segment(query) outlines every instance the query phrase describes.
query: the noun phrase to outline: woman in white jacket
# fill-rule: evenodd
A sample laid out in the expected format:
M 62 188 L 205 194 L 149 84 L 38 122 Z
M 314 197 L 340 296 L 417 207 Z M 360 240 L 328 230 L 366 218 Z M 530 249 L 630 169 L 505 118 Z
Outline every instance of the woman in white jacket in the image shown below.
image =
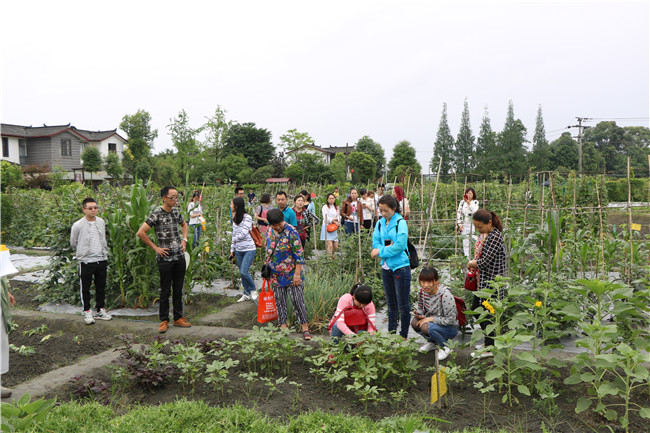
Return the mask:
M 327 232 L 327 225 L 334 223 L 340 226 L 340 217 L 335 195 L 331 193 L 327 194 L 326 203 L 322 208 L 322 219 L 323 223 L 321 233 L 321 240 L 326 241 L 327 252 L 329 257 L 333 257 L 338 247 L 338 230 L 331 232 Z
M 465 256 L 469 259 L 473 259 L 473 256 L 469 255 L 473 252 L 473 247 L 476 240 L 472 218 L 473 214 L 479 209 L 479 203 L 476 197 L 476 191 L 470 187 L 465 190 L 463 199 L 458 206 L 457 215 L 457 228 L 463 238 L 463 249 Z

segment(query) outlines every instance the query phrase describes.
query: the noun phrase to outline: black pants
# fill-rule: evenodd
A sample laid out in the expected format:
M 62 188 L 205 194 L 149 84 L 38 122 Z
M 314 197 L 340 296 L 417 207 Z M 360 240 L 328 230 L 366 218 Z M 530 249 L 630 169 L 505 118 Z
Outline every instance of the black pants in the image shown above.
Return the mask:
M 161 286 L 159 317 L 160 321 L 169 321 L 169 297 L 173 283 L 172 301 L 173 305 L 173 320 L 176 321 L 183 317 L 184 313 L 183 308 L 183 291 L 185 272 L 185 260 L 184 257 L 179 260 L 171 262 L 159 262 L 158 265 L 160 274 Z
M 90 290 L 94 276 L 94 278 L 96 297 L 96 310 L 99 311 L 100 309 L 105 307 L 105 293 L 107 273 L 107 260 L 89 263 L 80 263 L 79 268 L 81 292 L 81 296 L 83 311 L 91 310 L 90 295 Z
M 372 220 L 370 219 L 364 219 L 363 224 L 364 229 L 368 229 L 367 230 L 371 229 L 372 225 Z

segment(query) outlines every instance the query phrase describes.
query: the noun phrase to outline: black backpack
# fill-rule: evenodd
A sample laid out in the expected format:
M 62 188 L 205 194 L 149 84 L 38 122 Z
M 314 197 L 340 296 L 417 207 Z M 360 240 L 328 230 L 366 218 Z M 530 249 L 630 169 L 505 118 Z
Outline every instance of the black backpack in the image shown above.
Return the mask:
M 419 265 L 419 260 L 415 246 L 411 242 L 407 237 L 407 247 L 405 250 L 409 259 L 409 265 L 410 269 L 416 269 Z M 400 232 L 399 231 L 399 220 L 396 226 L 396 233 Z M 381 232 L 381 226 L 378 222 L 379 231 Z

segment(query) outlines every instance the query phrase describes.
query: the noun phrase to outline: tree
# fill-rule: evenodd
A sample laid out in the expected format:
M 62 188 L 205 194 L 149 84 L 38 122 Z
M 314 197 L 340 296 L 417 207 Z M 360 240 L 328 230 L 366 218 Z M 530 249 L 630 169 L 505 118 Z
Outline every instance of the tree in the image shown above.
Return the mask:
M 411 168 L 411 172 L 415 175 L 419 175 L 421 172 L 421 166 L 417 160 L 415 150 L 408 141 L 402 139 L 393 149 L 393 156 L 388 164 L 389 172 L 389 179 L 393 179 L 398 174 L 396 169 L 400 166 L 406 166 Z
M 514 110 L 512 101 L 510 99 L 505 123 L 503 131 L 498 136 L 498 146 L 497 150 L 499 157 L 498 169 L 502 171 L 504 175 L 519 176 L 526 174 L 527 164 L 526 162 L 527 152 L 524 146 L 525 136 L 527 131 L 522 122 L 514 117 Z
M 100 151 L 96 147 L 92 146 L 87 146 L 85 150 L 81 153 L 81 159 L 83 160 L 82 167 L 85 171 L 90 172 L 91 180 L 92 185 L 92 173 L 100 170 L 102 166 L 102 159 Z
M 217 160 L 220 159 L 221 150 L 225 144 L 225 139 L 232 124 L 232 121 L 226 119 L 226 110 L 222 109 L 218 104 L 214 114 L 210 117 L 206 117 L 206 122 L 201 129 L 206 132 L 204 147 L 213 150 Z
M 550 150 L 552 154 L 552 161 L 551 170 L 577 170 L 578 164 L 578 151 L 577 142 L 572 137 L 570 132 L 564 132 L 561 136 L 550 144 Z
M 323 162 L 322 156 L 315 154 L 304 152 L 302 152 L 296 155 L 295 164 L 301 167 L 304 172 L 303 178 L 305 182 L 321 182 L 331 178 L 332 176 L 330 168 Z
M 376 163 L 375 174 L 376 177 L 381 177 L 384 173 L 386 161 L 384 150 L 382 146 L 378 143 L 377 143 L 368 136 L 366 135 L 358 140 L 355 146 L 355 151 L 363 153 L 370 156 L 374 159 Z
M 298 132 L 297 129 L 292 129 L 287 131 L 285 134 L 280 136 L 280 145 L 283 149 L 286 156 L 290 152 L 298 149 L 305 145 L 313 145 L 314 141 L 307 132 Z M 290 162 L 295 162 L 295 152 L 290 155 Z
M 342 183 L 346 181 L 346 156 L 342 153 L 337 153 L 334 158 L 330 164 L 330 167 L 334 181 L 339 182 L 337 183 Z
M 542 110 L 541 105 L 539 105 L 537 115 L 535 133 L 533 139 L 533 147 L 531 155 L 530 154 L 529 164 L 532 169 L 536 171 L 547 171 L 551 169 L 550 165 L 552 154 L 547 140 L 545 134 L 545 130 L 542 115 Z
M 303 183 L 305 180 L 305 171 L 298 163 L 293 163 L 286 168 L 284 174 L 287 178 L 291 179 L 294 183 L 299 184 Z
M 454 159 L 456 172 L 464 175 L 471 173 L 475 166 L 475 138 L 472 133 L 470 123 L 468 104 L 467 99 L 464 100 L 464 108 L 461 117 L 461 122 L 458 136 L 455 145 Z
M 134 178 L 138 179 L 145 180 L 149 179 L 152 173 L 152 168 L 149 159 L 144 159 L 134 164 L 133 172 Z
M 247 159 L 243 156 L 235 154 L 231 154 L 222 158 L 217 164 L 217 171 L 221 177 L 221 181 L 236 182 L 245 182 L 252 176 L 253 170 L 248 166 Z
M 107 156 L 104 158 L 103 163 L 104 169 L 110 178 L 117 179 L 121 177 L 124 171 L 124 170 L 119 157 L 117 153 L 113 152 L 109 152 Z
M 362 185 L 370 182 L 374 183 L 375 179 L 376 169 L 377 164 L 373 157 L 365 153 L 354 151 L 348 157 L 349 166 L 352 172 L 352 179 L 353 183 Z
M 447 104 L 443 102 L 443 109 L 434 146 L 434 152 L 430 164 L 431 172 L 437 173 L 440 157 L 442 157 L 442 163 L 440 166 L 440 175 L 449 175 L 453 168 L 454 140 L 449 129 L 447 117 Z
M 257 128 L 254 123 L 247 123 L 241 124 L 235 123 L 229 128 L 221 154 L 221 158 L 231 155 L 241 155 L 247 160 L 248 166 L 254 170 L 268 164 L 274 158 L 275 149 L 271 142 L 271 134 L 268 130 L 261 128 Z
M 199 152 L 199 147 L 196 138 L 197 134 L 201 131 L 201 128 L 196 129 L 189 127 L 189 117 L 183 108 L 176 118 L 170 119 L 170 123 L 167 127 L 172 140 L 172 142 L 178 153 L 177 158 L 180 168 L 181 173 L 184 173 L 187 165 L 188 157 L 197 155 Z
M 273 177 L 274 173 L 275 167 L 271 165 L 266 165 L 255 170 L 251 178 L 251 181 L 257 183 L 265 183 L 267 179 Z
M 485 176 L 489 175 L 493 168 L 493 164 L 497 161 L 498 157 L 496 151 L 496 147 L 497 134 L 492 130 L 487 106 L 484 109 L 484 113 L 480 128 L 479 136 L 477 140 L 476 153 L 477 164 L 476 169 L 477 172 Z
M 127 145 L 125 151 L 125 164 L 130 166 L 127 168 L 133 169 L 139 162 L 150 157 L 154 144 L 154 140 L 158 135 L 157 129 L 151 129 L 151 116 L 147 111 L 139 109 L 134 115 L 125 115 L 120 124 L 120 128 L 128 135 Z M 132 161 L 134 164 L 126 164 L 127 161 Z

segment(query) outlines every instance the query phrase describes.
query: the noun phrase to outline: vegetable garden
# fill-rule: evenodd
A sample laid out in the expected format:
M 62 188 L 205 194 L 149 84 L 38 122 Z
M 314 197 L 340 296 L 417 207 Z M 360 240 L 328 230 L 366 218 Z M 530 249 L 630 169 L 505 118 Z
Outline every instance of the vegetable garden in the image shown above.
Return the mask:
M 245 339 L 172 340 L 124 336 L 120 342 L 120 361 L 99 378 L 76 377 L 68 389 L 77 395 L 122 409 L 134 403 L 163 403 L 182 396 L 219 406 L 237 402 L 274 416 L 288 417 L 314 410 L 364 414 L 377 421 L 391 415 L 411 416 L 413 430 L 427 424 L 443 430 L 477 425 L 518 431 L 533 428 L 549 431 L 646 431 L 650 416 L 649 332 L 650 278 L 648 234 L 631 228 L 632 213 L 626 224 L 612 224 L 608 217 L 608 190 L 604 177 L 566 177 L 552 173 L 539 173 L 519 184 L 490 182 L 474 184 L 481 206 L 497 212 L 504 221 L 504 233 L 510 258 L 508 277 L 496 283 L 507 287 L 507 298 L 468 314 L 470 326 L 492 315 L 497 332 L 493 360 L 471 360 L 468 348 L 481 341 L 482 331 L 477 329 L 456 340 L 456 350 L 445 362 L 449 393 L 441 399 L 441 406 L 428 404 L 432 354 L 418 354 L 415 341 L 401 342 L 394 335 L 356 336 L 358 344 L 334 343 L 324 338 L 306 346 L 275 327 L 254 328 Z M 70 225 L 81 216 L 80 203 L 89 194 L 96 198 L 107 225 L 110 270 L 106 298 L 111 307 L 145 307 L 154 303 L 158 294 L 158 275 L 153 252 L 136 239 L 135 231 L 159 202 L 158 185 L 137 183 L 123 189 L 105 185 L 93 192 L 76 183 L 47 192 L 35 190 L 8 190 L 15 220 L 3 227 L 3 243 L 19 246 L 48 246 L 53 254 L 49 274 L 36 293 L 35 299 L 78 302 L 78 273 L 68 244 Z M 404 183 L 410 202 L 409 235 L 424 260 L 443 270 L 443 283 L 471 306 L 470 293 L 462 289 L 466 261 L 455 225 L 455 211 L 466 182 L 422 182 L 418 179 Z M 320 254 L 319 226 L 308 243 L 305 296 L 312 329 L 323 332 L 340 296 L 357 280 L 370 285 L 382 304 L 381 267 L 370 257 L 371 239 L 367 233 L 342 239 L 337 259 L 331 260 Z M 228 218 L 232 187 L 190 186 L 178 189 L 188 198 L 194 189 L 202 190 L 204 214 L 209 223 L 200 246 L 190 251 L 192 258 L 186 281 L 187 297 L 197 285 L 208 285 L 216 278 L 237 281 L 238 275 L 227 258 L 230 242 Z M 314 185 L 306 188 L 315 194 L 316 209 L 320 209 L 330 185 Z M 476 293 L 489 299 L 491 290 Z M 259 270 L 259 253 L 253 268 Z M 451 428 L 440 419 L 452 421 Z

